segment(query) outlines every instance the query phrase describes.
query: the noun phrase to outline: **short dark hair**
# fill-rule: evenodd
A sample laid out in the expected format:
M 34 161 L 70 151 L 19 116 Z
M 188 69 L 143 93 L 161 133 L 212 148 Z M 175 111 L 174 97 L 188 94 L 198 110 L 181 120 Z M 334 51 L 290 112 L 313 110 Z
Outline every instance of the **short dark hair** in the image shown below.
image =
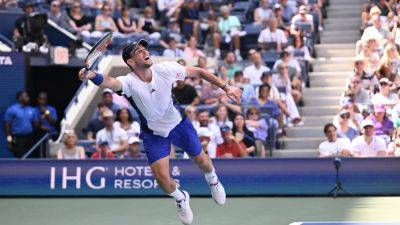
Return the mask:
M 18 91 L 16 94 L 16 99 L 19 100 L 19 98 L 24 94 L 22 93 L 26 93 L 26 91 L 22 90 L 23 91 Z
M 97 108 L 107 107 L 107 105 L 103 102 L 101 102 L 97 104 Z
M 269 71 L 265 71 L 264 73 L 263 71 L 261 78 L 260 79 L 262 80 L 266 77 L 272 76 L 272 73 Z
M 327 133 L 329 128 L 332 127 L 336 130 L 337 130 L 336 126 L 334 125 L 332 124 L 334 123 L 327 123 L 324 127 L 324 133 L 326 134 Z
M 205 109 L 201 109 L 197 112 L 197 116 L 198 116 L 202 113 L 207 112 L 209 115 L 209 111 Z
M 133 118 L 129 110 L 127 109 L 129 108 L 120 108 L 119 110 L 118 108 L 116 115 L 117 113 L 116 117 L 116 121 L 120 121 L 118 122 L 122 121 L 120 120 L 120 116 L 123 110 L 126 110 L 128 114 L 128 120 L 131 124 L 133 122 Z
M 243 72 L 240 70 L 239 70 L 234 73 L 234 77 L 236 77 L 240 75 L 241 76 L 243 76 Z
M 259 91 L 258 92 L 260 93 L 258 93 L 260 97 L 262 89 L 267 87 L 269 91 L 271 90 L 271 86 L 268 84 L 264 84 L 259 87 Z

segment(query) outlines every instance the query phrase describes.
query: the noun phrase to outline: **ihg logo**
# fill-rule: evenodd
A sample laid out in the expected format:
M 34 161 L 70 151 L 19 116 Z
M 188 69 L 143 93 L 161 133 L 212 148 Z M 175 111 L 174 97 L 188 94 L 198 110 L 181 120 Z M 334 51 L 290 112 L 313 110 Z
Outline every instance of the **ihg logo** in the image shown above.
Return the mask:
M 104 177 L 100 177 L 100 180 L 96 179 L 94 183 L 92 176 L 96 173 L 98 176 L 98 173 L 102 173 L 106 172 L 107 168 L 99 166 L 95 166 L 97 167 L 93 167 L 86 171 L 86 174 L 82 174 L 82 170 L 81 167 L 69 168 L 65 167 L 61 167 L 61 188 L 63 189 L 67 189 L 69 183 L 74 183 L 76 189 L 81 189 L 82 185 L 82 177 L 84 177 L 84 182 L 89 188 L 97 190 L 105 188 L 106 179 Z M 51 167 L 50 172 L 50 188 L 53 189 L 60 185 L 56 182 L 60 180 L 56 175 L 57 175 L 56 167 Z

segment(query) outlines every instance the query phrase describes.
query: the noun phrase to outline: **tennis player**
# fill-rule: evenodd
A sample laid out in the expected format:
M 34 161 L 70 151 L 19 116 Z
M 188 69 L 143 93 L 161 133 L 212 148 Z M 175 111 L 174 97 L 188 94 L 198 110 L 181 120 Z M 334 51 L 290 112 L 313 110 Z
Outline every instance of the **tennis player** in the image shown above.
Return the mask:
M 171 143 L 184 150 L 205 174 L 205 178 L 210 188 L 212 196 L 216 203 L 221 205 L 225 204 L 226 198 L 225 190 L 219 181 L 210 158 L 202 150 L 196 131 L 191 122 L 187 119 L 172 95 L 172 86 L 175 81 L 182 81 L 187 77 L 198 76 L 216 85 L 224 90 L 228 97 L 239 103 L 242 92 L 239 88 L 233 87 L 225 83 L 215 75 L 203 69 L 195 67 L 182 66 L 176 62 L 162 62 L 154 65 L 146 48 L 149 44 L 145 39 L 126 45 L 123 50 L 122 58 L 132 71 L 126 75 L 115 78 L 82 69 L 79 73 L 79 79 L 84 80 L 89 79 L 95 84 L 105 88 L 110 88 L 116 91 L 121 91 L 138 113 L 141 121 L 141 132 L 140 137 L 143 142 L 149 164 L 160 188 L 176 200 L 178 215 L 183 224 L 191 224 L 193 220 L 193 214 L 189 204 L 190 196 L 188 192 L 180 189 L 170 176 L 169 171 L 169 158 Z

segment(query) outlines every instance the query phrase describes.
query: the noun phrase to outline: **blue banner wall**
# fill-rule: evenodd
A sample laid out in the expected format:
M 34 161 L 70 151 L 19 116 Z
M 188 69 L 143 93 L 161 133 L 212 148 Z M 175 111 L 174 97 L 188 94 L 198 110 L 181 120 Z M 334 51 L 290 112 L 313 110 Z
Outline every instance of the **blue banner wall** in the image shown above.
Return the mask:
M 157 184 L 146 161 L 142 160 L 96 160 L 74 161 L 38 160 L 0 160 L 0 196 L 159 196 L 164 194 L 157 188 Z M 214 161 L 217 172 L 229 195 L 326 195 L 335 184 L 335 172 L 331 159 L 219 159 Z M 342 159 L 341 178 L 344 188 L 350 193 L 356 195 L 400 195 L 400 158 L 372 158 L 368 159 Z M 190 160 L 171 160 L 171 173 L 173 177 L 182 187 L 193 195 L 209 195 L 209 190 L 204 180 L 204 176 Z

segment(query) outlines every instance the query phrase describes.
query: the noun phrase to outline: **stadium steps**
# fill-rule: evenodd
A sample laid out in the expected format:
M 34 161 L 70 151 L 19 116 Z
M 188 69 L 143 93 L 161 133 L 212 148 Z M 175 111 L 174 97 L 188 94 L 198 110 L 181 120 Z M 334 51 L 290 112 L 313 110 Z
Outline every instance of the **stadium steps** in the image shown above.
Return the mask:
M 353 65 L 355 54 L 355 44 L 360 36 L 358 29 L 360 25 L 361 6 L 369 0 L 331 0 L 328 10 L 328 18 L 324 22 L 325 30 L 321 34 L 321 44 L 315 45 L 317 58 L 313 61 L 313 72 L 310 73 L 310 88 L 303 89 L 303 96 L 304 106 L 299 109 L 303 119 L 304 126 L 286 128 L 287 136 L 280 139 L 282 148 L 274 152 L 274 157 L 313 157 L 317 156 L 317 150 L 320 143 L 325 140 L 323 133 L 323 126 L 327 123 L 332 121 L 334 116 L 340 109 L 339 103 L 341 94 L 344 90 L 346 80 L 353 69 Z

